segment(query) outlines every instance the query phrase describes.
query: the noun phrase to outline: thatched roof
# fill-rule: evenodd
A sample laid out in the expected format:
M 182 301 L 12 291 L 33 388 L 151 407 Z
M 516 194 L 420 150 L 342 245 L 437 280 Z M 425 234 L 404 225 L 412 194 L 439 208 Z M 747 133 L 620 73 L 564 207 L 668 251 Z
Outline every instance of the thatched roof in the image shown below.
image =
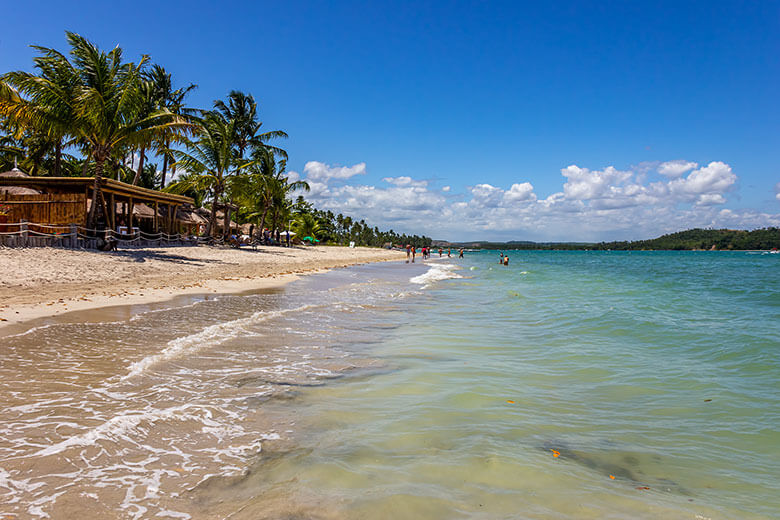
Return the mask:
M 0 194 L 21 195 L 34 195 L 41 194 L 42 192 L 31 188 L 27 188 L 19 186 L 0 186 Z M 26 178 L 30 176 L 15 167 L 12 170 L 0 173 L 0 177 L 5 178 Z
M 0 173 L 0 177 L 28 177 L 30 176 L 18 169 L 19 168 L 14 167 L 12 170 Z
M 142 203 L 135 203 L 133 206 L 133 213 L 134 217 L 139 218 L 143 218 L 152 219 L 155 217 L 155 213 L 154 209 L 147 205 Z M 117 212 L 119 213 L 121 210 L 121 204 L 117 202 Z
M 206 224 L 208 223 L 208 217 L 204 216 L 197 212 L 197 209 L 196 209 L 190 205 L 183 205 L 178 208 L 176 217 L 178 221 L 186 223 L 195 225 Z

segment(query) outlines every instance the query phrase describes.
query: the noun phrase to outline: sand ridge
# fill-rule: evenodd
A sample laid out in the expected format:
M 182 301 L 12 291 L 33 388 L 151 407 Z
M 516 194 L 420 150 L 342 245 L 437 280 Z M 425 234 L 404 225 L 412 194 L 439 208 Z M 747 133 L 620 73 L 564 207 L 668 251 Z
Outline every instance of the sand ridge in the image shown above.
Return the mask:
M 7 326 L 38 318 L 58 315 L 67 312 L 119 305 L 129 305 L 164 301 L 179 295 L 207 293 L 232 293 L 272 287 L 284 284 L 303 274 L 362 263 L 405 259 L 405 253 L 375 248 L 354 248 L 323 246 L 236 248 L 204 246 L 137 249 L 123 249 L 113 252 L 43 248 L 16 249 L 0 247 L 0 334 Z

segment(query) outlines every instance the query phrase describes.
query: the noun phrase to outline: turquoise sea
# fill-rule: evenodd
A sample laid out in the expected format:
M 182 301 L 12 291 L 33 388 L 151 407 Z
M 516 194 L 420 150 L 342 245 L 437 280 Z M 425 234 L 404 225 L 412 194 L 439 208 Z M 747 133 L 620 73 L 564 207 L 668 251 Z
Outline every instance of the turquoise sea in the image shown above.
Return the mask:
M 780 255 L 743 252 L 509 252 L 510 266 L 498 265 L 498 252 L 471 252 L 463 259 L 437 257 L 426 262 L 371 264 L 308 277 L 275 292 L 192 300 L 173 308 L 141 308 L 102 322 L 50 324 L 10 338 L 0 373 L 2 395 L 16 412 L 4 412 L 5 426 L 0 429 L 0 494 L 17 502 L 7 513 L 63 512 L 73 505 L 54 492 L 92 495 L 119 518 L 318 518 L 741 519 L 778 518 L 780 507 Z M 11 375 L 22 369 L 45 383 L 30 395 Z M 54 467 L 69 479 L 55 482 L 39 468 Z M 75 368 L 92 366 L 82 380 L 62 364 Z M 107 338 L 99 347 L 93 343 L 98 330 Z M 28 369 L 34 356 L 44 363 Z

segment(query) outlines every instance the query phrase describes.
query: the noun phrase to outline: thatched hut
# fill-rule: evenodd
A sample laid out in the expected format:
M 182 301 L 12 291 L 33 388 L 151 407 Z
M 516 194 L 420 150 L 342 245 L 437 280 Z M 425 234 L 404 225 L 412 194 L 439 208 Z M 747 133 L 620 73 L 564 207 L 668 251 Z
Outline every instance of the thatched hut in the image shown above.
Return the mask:
M 0 195 L 41 195 L 40 191 L 34 189 L 17 186 L 4 186 L 0 185 Z M 0 178 L 25 178 L 30 176 L 20 170 L 15 166 L 12 170 L 0 173 Z

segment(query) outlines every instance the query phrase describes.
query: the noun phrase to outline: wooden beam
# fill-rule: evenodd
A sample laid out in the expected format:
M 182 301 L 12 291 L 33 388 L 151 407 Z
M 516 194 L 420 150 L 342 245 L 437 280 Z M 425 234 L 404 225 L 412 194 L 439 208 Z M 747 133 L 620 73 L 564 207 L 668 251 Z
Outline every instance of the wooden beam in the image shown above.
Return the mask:
M 110 220 L 110 226 L 113 231 L 116 231 L 116 208 L 115 197 L 114 193 L 110 193 L 110 217 L 109 222 Z

